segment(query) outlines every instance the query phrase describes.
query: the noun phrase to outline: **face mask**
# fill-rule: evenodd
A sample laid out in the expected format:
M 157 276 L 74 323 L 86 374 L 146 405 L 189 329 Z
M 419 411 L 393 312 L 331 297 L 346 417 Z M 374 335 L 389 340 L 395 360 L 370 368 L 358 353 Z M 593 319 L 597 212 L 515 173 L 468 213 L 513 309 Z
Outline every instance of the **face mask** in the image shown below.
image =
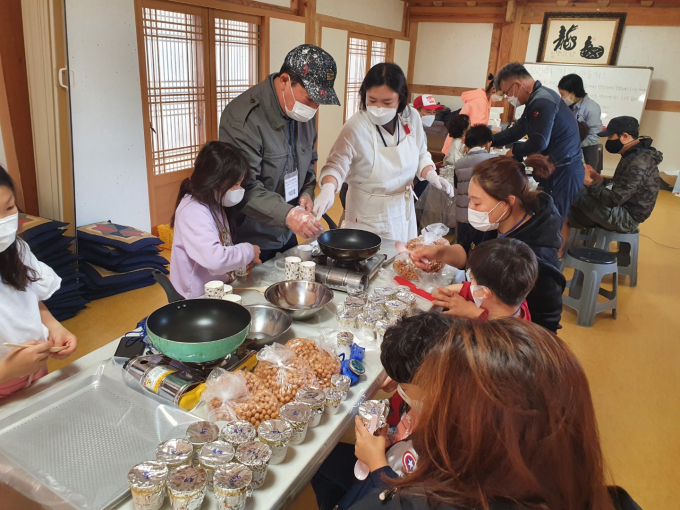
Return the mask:
M 369 118 L 374 124 L 382 126 L 392 121 L 397 114 L 397 108 L 388 108 L 372 106 L 368 106 L 367 111 Z
M 492 94 L 490 98 L 491 101 L 494 102 L 499 102 L 503 100 L 503 97 L 499 95 L 493 94 Z
M 239 187 L 239 189 L 227 191 L 222 198 L 221 203 L 224 207 L 232 207 L 240 203 L 244 197 L 245 189 Z
M 0 220 L 0 252 L 3 252 L 13 244 L 16 238 L 16 233 L 18 230 L 18 212 L 15 214 L 7 217 Z
M 566 105 L 570 107 L 571 106 L 575 103 L 574 102 L 571 98 L 572 97 L 566 96 L 568 97 L 562 98 Z
M 421 118 L 424 127 L 430 127 L 432 126 L 435 119 L 435 116 L 433 115 L 429 115 Z
M 508 95 L 507 97 L 508 101 L 513 107 L 517 108 L 522 105 L 521 104 L 519 100 L 518 96 L 514 96 Z M 513 88 L 512 86 L 511 89 Z
M 477 230 L 482 231 L 486 231 L 495 230 L 498 228 L 500 219 L 506 214 L 504 213 L 499 220 L 499 221 L 492 224 L 489 219 L 489 215 L 501 202 L 499 201 L 490 211 L 486 212 L 477 211 L 470 208 L 468 208 L 468 220 L 471 226 Z
M 481 308 L 482 303 L 485 297 L 481 296 L 476 296 L 475 293 L 479 290 L 483 289 L 486 287 L 479 285 L 471 285 L 470 288 L 471 293 L 475 304 L 477 308 Z
M 294 105 L 292 110 L 288 109 L 284 100 L 284 105 L 285 111 L 287 116 L 292 119 L 301 122 L 307 122 L 313 118 L 316 114 L 317 110 L 297 101 L 294 94 L 291 83 L 289 82 L 291 88 L 290 88 L 294 101 Z
M 418 412 L 422 409 L 422 401 L 418 400 L 413 400 L 407 396 L 405 392 L 399 384 L 397 387 L 397 392 L 406 403 L 414 410 Z
M 625 145 L 622 143 L 620 139 L 615 139 L 617 140 L 607 140 L 605 144 L 605 149 L 610 153 L 614 154 L 618 154 L 623 149 Z

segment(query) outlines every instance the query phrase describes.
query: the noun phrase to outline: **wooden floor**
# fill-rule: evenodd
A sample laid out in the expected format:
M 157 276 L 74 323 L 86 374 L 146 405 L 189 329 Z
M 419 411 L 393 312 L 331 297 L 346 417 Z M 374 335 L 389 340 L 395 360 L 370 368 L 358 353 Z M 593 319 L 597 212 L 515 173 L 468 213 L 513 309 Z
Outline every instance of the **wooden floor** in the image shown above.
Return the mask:
M 589 378 L 600 429 L 600 433 L 611 480 L 627 489 L 644 509 L 677 510 L 680 499 L 680 369 L 680 298 L 680 252 L 656 243 L 646 237 L 641 237 L 638 285 L 633 289 L 624 284 L 619 286 L 618 320 L 614 320 L 609 313 L 599 314 L 593 328 L 577 327 L 574 313 L 565 309 L 560 336 L 567 341 L 579 357 Z M 138 321 L 167 301 L 160 287 L 154 286 L 94 302 L 77 317 L 64 324 L 79 337 L 79 349 L 75 358 L 86 354 L 134 328 Z M 655 211 L 649 220 L 642 225 L 641 233 L 665 244 L 680 247 L 680 198 L 673 197 L 670 192 L 661 192 Z M 291 508 L 298 510 L 317 509 L 313 494 L 309 486 Z M 56 369 L 66 362 L 50 362 L 50 369 Z M 337 219 L 337 208 L 332 216 Z

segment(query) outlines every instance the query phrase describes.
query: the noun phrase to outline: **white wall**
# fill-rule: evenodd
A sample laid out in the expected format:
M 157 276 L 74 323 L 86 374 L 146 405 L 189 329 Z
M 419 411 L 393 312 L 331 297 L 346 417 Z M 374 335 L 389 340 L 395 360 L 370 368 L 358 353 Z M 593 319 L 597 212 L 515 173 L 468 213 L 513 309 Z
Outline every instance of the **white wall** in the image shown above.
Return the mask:
M 342 129 L 345 98 L 346 66 L 346 61 L 348 38 L 348 31 L 324 27 L 321 36 L 321 46 L 335 58 L 337 66 L 337 76 L 334 88 L 343 106 L 320 106 L 318 128 L 318 144 L 317 148 L 319 158 L 317 167 L 319 171 L 324 164 L 332 146 Z
M 394 30 L 401 31 L 404 8 L 404 1 L 400 0 L 317 0 L 317 13 L 344 19 L 374 26 Z
M 256 0 L 259 2 L 272 5 L 276 5 L 282 7 L 290 7 L 291 5 L 291 0 Z
M 274 18 L 270 18 L 270 73 L 277 73 L 280 69 L 288 52 L 297 46 L 305 43 L 305 23 L 298 22 Z
M 396 39 L 395 42 L 393 61 L 395 63 L 401 67 L 406 75 L 408 68 L 410 45 L 410 41 Z
M 617 65 L 622 66 L 654 67 L 648 99 L 677 101 L 680 94 L 680 27 L 640 26 L 629 26 L 624 29 Z M 675 134 L 680 126 L 680 113 L 651 111 L 646 109 L 641 120 L 641 134 L 651 136 L 654 140 L 654 146 L 664 154 L 664 160 L 660 166 L 661 171 L 672 171 L 680 169 L 680 155 Z M 541 25 L 531 25 L 526 61 L 535 62 L 540 38 Z M 620 156 L 605 154 L 605 169 L 613 173 Z M 654 51 L 658 48 L 663 48 L 663 51 Z M 584 87 L 588 92 L 587 82 Z
M 133 0 L 66 0 L 69 65 L 75 72 L 75 83 L 71 91 L 72 128 L 74 159 L 74 177 L 77 226 L 106 220 L 150 231 L 150 218 L 138 57 Z

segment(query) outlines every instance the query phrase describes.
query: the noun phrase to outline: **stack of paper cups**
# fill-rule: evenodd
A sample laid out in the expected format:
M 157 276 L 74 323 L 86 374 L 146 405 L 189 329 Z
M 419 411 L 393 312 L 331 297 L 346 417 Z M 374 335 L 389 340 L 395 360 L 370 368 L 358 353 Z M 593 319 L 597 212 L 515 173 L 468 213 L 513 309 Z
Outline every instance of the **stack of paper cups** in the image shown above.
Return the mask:
M 301 260 L 299 257 L 295 257 L 291 256 L 285 258 L 285 266 L 286 280 L 296 280 L 300 279 L 300 270 Z

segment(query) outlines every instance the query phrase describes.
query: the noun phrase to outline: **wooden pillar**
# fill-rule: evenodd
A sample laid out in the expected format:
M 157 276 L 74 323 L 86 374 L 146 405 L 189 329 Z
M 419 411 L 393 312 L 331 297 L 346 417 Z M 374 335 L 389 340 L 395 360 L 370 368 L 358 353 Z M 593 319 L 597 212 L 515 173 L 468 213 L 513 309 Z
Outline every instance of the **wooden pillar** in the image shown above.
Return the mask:
M 2 89 L 4 93 L 0 100 L 4 105 L 0 109 L 0 115 L 6 115 L 2 128 L 3 139 L 13 139 L 13 147 L 4 146 L 8 156 L 8 166 L 16 164 L 16 168 L 9 169 L 12 176 L 19 176 L 23 199 L 23 210 L 29 214 L 38 215 L 39 211 L 30 105 L 24 45 L 21 0 L 1 0 L 0 5 L 0 63 L 2 67 L 3 85 Z M 9 154 L 13 152 L 15 156 Z
M 305 42 L 309 44 L 320 45 L 320 31 L 317 20 L 316 11 L 316 0 L 299 0 L 299 15 L 306 17 L 306 23 Z

